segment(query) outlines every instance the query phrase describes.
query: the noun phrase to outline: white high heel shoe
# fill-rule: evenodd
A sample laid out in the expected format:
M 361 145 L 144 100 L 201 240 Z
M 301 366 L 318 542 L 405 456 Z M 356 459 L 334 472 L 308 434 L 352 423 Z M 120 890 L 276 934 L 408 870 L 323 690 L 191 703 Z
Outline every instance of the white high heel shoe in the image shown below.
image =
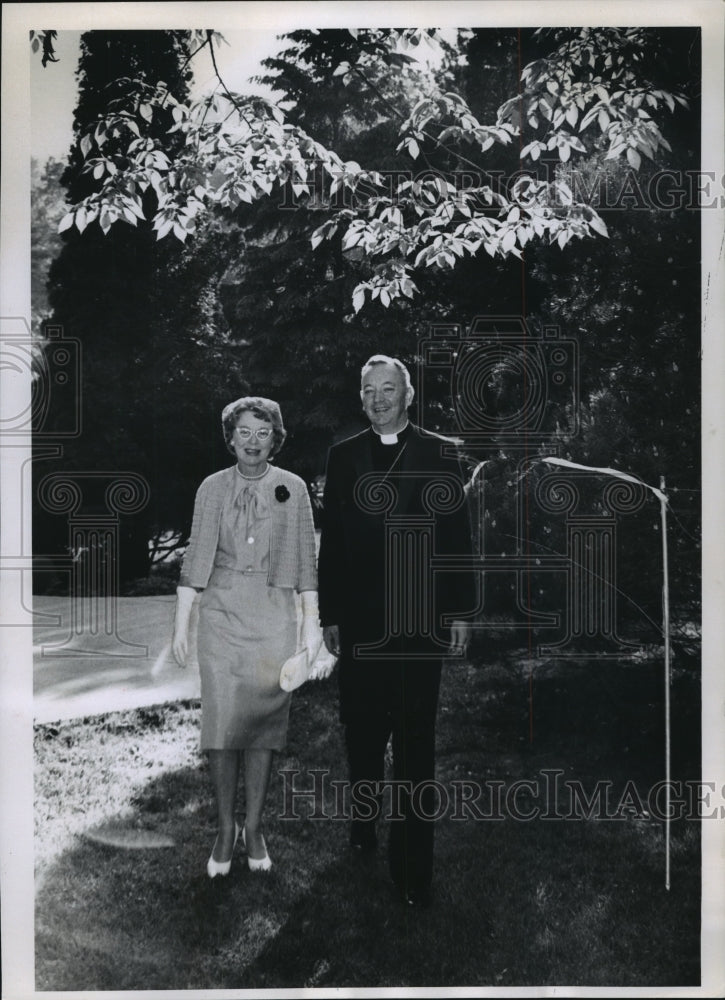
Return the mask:
M 207 863 L 207 874 L 212 879 L 218 875 L 223 876 L 227 876 L 230 870 L 232 857 L 227 862 L 216 862 L 213 857 L 214 847 Z M 235 820 L 235 835 L 232 850 L 232 856 L 241 829 Z M 216 848 L 216 839 L 214 846 Z
M 260 859 L 254 859 L 247 854 L 247 862 L 250 871 L 269 871 L 272 866 L 272 862 L 266 848 L 266 844 L 263 837 L 262 839 L 266 856 Z M 242 840 L 245 851 L 247 850 L 246 843 L 245 829 L 243 827 L 242 832 Z

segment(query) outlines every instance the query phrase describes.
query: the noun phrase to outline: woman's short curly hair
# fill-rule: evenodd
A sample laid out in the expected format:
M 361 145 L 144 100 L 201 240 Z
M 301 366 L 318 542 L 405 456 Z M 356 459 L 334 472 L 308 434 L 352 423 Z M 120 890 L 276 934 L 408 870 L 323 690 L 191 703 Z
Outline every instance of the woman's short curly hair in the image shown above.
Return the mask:
M 277 454 L 285 441 L 287 434 L 283 424 L 280 406 L 273 400 L 262 397 L 249 396 L 240 398 L 224 407 L 222 414 L 222 423 L 225 442 L 230 453 L 235 454 L 232 442 L 232 437 L 240 416 L 247 411 L 257 418 L 271 424 L 273 432 L 273 442 L 270 458 Z

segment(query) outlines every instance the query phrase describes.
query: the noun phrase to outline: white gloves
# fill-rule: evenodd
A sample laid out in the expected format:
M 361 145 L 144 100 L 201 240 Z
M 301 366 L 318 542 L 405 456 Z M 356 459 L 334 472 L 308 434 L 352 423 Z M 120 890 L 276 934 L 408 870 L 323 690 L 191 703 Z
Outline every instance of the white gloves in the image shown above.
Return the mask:
M 301 646 L 307 649 L 310 665 L 316 658 L 322 643 L 322 634 L 319 624 L 318 598 L 317 591 L 301 591 L 300 595 L 302 612 L 301 641 Z
M 322 644 L 322 633 L 317 618 L 313 617 L 304 616 L 301 629 L 301 646 L 307 649 L 310 664 L 314 662 L 318 654 Z
M 177 598 L 172 648 L 173 654 L 179 666 L 187 667 L 188 646 L 189 624 L 193 603 L 196 596 L 196 590 L 190 587 L 178 586 L 177 591 Z
M 318 596 L 316 591 L 302 591 L 301 596 L 302 615 L 301 640 L 301 645 L 307 649 L 310 667 L 314 666 L 307 679 L 323 679 L 330 674 L 334 666 L 334 660 L 323 656 L 315 665 L 322 646 L 323 636 L 319 623 Z

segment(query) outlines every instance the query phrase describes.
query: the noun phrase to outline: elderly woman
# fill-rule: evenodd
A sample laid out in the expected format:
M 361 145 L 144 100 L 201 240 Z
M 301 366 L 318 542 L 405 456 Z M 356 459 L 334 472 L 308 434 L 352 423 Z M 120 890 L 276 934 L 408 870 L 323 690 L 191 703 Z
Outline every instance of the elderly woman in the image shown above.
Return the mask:
M 273 751 L 285 746 L 291 695 L 280 687 L 280 667 L 297 649 L 297 614 L 294 591 L 301 593 L 302 622 L 301 641 L 312 661 L 320 645 L 317 604 L 313 516 L 306 486 L 301 478 L 270 463 L 287 437 L 278 403 L 261 397 L 243 397 L 223 408 L 222 421 L 226 444 L 237 464 L 205 478 L 197 492 L 191 534 L 178 589 L 172 650 L 179 665 L 186 665 L 190 614 L 196 591 L 203 591 L 199 607 L 198 644 L 202 706 L 201 746 L 208 754 L 218 813 L 218 833 L 207 866 L 208 876 L 227 875 L 240 829 L 234 818 L 240 764 L 243 756 L 247 814 L 241 832 L 249 869 L 267 871 L 271 865 L 262 831 L 262 814 L 269 781 Z

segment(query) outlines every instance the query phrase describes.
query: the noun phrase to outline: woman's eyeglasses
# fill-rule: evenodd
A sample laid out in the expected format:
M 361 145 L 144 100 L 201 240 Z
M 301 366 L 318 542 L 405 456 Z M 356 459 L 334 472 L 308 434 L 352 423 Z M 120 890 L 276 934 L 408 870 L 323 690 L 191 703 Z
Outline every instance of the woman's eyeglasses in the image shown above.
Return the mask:
M 246 427 L 235 427 L 236 430 L 239 436 L 243 441 L 247 441 L 254 437 L 261 442 L 267 441 L 273 433 L 272 428 L 261 428 L 255 431 L 253 431 Z

